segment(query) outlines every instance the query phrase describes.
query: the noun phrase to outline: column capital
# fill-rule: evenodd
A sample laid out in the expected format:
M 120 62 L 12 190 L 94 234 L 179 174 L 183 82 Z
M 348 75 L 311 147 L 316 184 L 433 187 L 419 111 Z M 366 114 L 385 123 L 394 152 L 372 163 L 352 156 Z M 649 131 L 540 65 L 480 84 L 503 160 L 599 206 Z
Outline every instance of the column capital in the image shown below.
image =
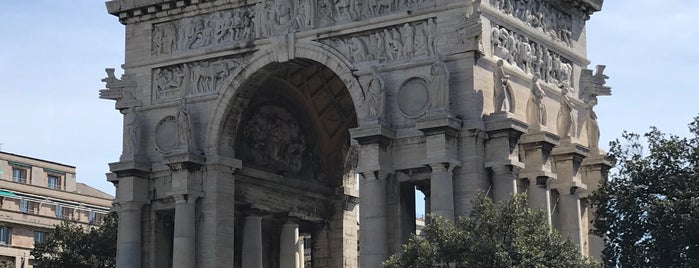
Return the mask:
M 575 181 L 571 182 L 555 180 L 550 183 L 551 189 L 557 190 L 559 194 L 564 195 L 577 195 L 582 198 L 586 197 L 588 193 L 587 189 L 587 185 L 583 183 Z
M 416 121 L 416 128 L 420 130 L 426 136 L 437 135 L 442 134 L 454 137 L 457 136 L 458 132 L 462 129 L 462 120 L 458 118 L 454 117 L 450 115 L 441 115 L 443 116 L 431 117 L 427 117 Z
M 450 174 L 450 175 L 453 174 L 453 170 L 457 167 L 461 167 L 461 163 L 457 161 L 451 161 L 453 162 L 449 162 L 433 163 L 427 164 L 428 167 L 430 167 L 433 173 L 438 172 L 446 172 Z
M 122 202 L 117 202 L 116 204 L 119 208 L 119 212 L 136 211 L 140 211 L 145 204 L 145 203 L 137 201 L 120 201 Z
M 531 148 L 542 148 L 543 150 L 550 151 L 556 146 L 560 145 L 560 137 L 553 133 L 546 131 L 538 131 L 536 132 L 531 132 L 522 134 L 520 138 L 520 142 L 526 149 Z
M 373 144 L 377 143 L 385 147 L 391 140 L 395 139 L 395 130 L 389 127 L 384 125 L 377 124 L 375 125 L 362 126 L 355 128 L 349 130 L 351 138 L 355 140 L 361 145 L 369 144 Z
M 362 172 L 360 173 L 364 179 L 369 180 L 386 180 L 386 179 L 389 175 L 393 173 L 393 172 L 385 170 L 377 170 L 373 171 L 368 171 Z
M 173 171 L 180 171 L 184 170 L 193 171 L 198 170 L 205 164 L 206 159 L 203 155 L 186 152 L 171 152 L 173 153 L 164 154 L 163 157 L 164 163 Z
M 485 117 L 485 128 L 489 135 L 493 135 L 501 132 L 514 134 L 519 133 L 519 135 L 527 132 L 528 126 L 526 123 L 520 120 L 516 119 L 512 113 L 502 111 L 500 112 L 492 113 L 486 116 Z
M 108 164 L 111 172 L 116 175 L 116 179 L 123 177 L 127 177 L 132 176 L 136 177 L 147 178 L 151 170 L 150 163 L 142 161 L 129 160 L 127 161 L 122 161 L 110 163 Z
M 199 195 L 191 194 L 173 194 L 172 196 L 175 201 L 175 204 L 178 205 L 182 204 L 189 205 L 195 204 L 196 201 L 199 197 Z

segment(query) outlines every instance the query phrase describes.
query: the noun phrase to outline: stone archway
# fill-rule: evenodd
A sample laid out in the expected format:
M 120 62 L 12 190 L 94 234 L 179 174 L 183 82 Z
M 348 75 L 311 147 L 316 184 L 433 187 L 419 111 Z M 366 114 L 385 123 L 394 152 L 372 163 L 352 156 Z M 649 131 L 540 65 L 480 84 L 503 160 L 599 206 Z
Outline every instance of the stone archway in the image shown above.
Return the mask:
M 233 176 L 235 181 L 234 208 L 234 268 L 260 264 L 265 267 L 303 267 L 300 252 L 311 251 L 305 259 L 315 267 L 346 267 L 347 260 L 357 260 L 357 237 L 348 238 L 347 234 L 358 234 L 356 209 L 357 195 L 353 170 L 356 165 L 356 153 L 350 145 L 349 129 L 357 126 L 357 117 L 352 96 L 344 81 L 332 70 L 319 62 L 308 59 L 295 59 L 284 63 L 270 62 L 247 75 L 238 88 L 232 82 L 229 91 L 235 91 L 229 100 L 225 115 L 221 118 L 217 152 L 222 157 L 239 159 L 242 163 Z M 297 258 L 298 266 L 287 266 L 290 258 Z M 311 245 L 302 246 L 304 240 Z

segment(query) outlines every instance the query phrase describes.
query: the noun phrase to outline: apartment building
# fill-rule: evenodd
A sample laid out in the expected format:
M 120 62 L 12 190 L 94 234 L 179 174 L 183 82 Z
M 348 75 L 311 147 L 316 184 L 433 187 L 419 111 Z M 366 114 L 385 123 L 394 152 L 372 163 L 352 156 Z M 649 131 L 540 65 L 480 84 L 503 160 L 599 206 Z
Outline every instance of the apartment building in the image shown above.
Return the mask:
M 30 252 L 36 242 L 43 242 L 52 228 L 63 221 L 70 221 L 86 225 L 98 225 L 112 206 L 113 196 L 100 191 L 85 184 L 76 182 L 76 167 L 68 165 L 0 151 L 0 268 L 32 267 Z

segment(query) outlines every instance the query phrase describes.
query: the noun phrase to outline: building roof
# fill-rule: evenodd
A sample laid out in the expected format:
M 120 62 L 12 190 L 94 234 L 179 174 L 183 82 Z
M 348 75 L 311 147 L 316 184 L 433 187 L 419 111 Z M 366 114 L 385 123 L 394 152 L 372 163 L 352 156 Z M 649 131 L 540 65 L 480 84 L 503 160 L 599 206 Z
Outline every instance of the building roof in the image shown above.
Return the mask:
M 95 197 L 107 199 L 114 199 L 114 196 L 111 195 L 94 188 L 83 183 L 77 182 L 76 185 L 76 193 L 90 196 Z
M 58 165 L 66 167 L 75 169 L 75 167 L 73 166 L 68 165 L 51 161 L 46 160 L 32 157 L 16 154 L 11 153 L 2 151 L 0 151 L 0 154 L 3 154 L 18 157 L 32 160 L 44 162 L 46 163 Z

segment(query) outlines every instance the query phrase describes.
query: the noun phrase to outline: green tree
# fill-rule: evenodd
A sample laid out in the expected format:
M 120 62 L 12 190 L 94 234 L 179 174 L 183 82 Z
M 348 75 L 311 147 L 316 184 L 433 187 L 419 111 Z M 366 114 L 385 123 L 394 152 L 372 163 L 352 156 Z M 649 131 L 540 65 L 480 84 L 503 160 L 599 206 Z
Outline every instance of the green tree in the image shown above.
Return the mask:
M 591 204 L 596 210 L 594 225 L 596 234 L 606 237 L 603 253 L 604 265 L 611 267 L 699 267 L 699 164 L 699 116 L 688 126 L 693 137 L 681 138 L 675 135 L 666 135 L 654 127 L 643 136 L 647 142 L 647 153 L 640 135 L 626 132 L 622 133 L 622 141 L 617 140 L 610 143 L 610 155 L 617 164 L 611 172 L 608 180 L 602 182 L 599 189 L 591 195 Z
M 65 267 L 84 268 L 107 268 L 116 266 L 117 216 L 115 212 L 108 213 L 103 221 L 99 226 L 87 227 L 69 222 L 64 222 L 54 228 L 49 234 L 45 242 L 36 244 L 31 254 L 34 258 L 34 267 L 39 268 L 61 268 Z
M 489 198 L 480 195 L 474 202 L 474 208 L 469 218 L 462 218 L 453 223 L 438 217 L 429 217 L 429 222 L 423 231 L 423 236 L 413 235 L 400 254 L 391 256 L 384 264 L 386 268 L 469 267 L 495 268 L 508 267 L 596 267 L 594 263 L 581 256 L 579 248 L 550 229 L 543 211 L 529 209 L 526 204 L 526 195 L 518 194 L 509 200 L 495 203 Z

